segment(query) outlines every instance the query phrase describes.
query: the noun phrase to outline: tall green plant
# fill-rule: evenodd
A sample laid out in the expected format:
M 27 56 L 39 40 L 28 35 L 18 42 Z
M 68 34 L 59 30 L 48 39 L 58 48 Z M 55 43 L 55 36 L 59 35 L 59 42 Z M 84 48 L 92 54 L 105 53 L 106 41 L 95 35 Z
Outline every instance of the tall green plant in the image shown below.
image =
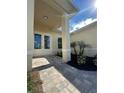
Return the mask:
M 78 41 L 79 49 L 80 47 L 79 55 L 82 55 L 82 57 L 84 53 L 84 49 L 87 47 L 89 47 L 91 46 L 87 44 L 83 41 Z
M 77 56 L 77 52 L 76 49 L 77 43 L 76 42 L 72 42 L 71 45 L 71 46 L 74 50 L 74 52 Z
M 90 47 L 91 46 L 87 44 L 83 41 L 78 41 L 79 51 L 80 49 L 79 53 L 78 62 L 79 64 L 84 63 L 85 63 L 84 58 L 84 50 L 86 47 Z

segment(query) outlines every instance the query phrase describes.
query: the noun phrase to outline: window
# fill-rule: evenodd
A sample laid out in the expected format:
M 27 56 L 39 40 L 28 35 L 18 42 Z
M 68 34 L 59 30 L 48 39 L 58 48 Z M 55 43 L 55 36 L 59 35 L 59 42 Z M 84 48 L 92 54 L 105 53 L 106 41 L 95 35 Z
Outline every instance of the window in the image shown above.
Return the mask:
M 62 38 L 58 38 L 58 48 L 61 49 L 62 47 Z
M 41 49 L 41 35 L 39 34 L 34 34 L 34 49 Z
M 50 36 L 46 36 L 45 34 L 44 39 L 44 45 L 45 49 L 50 49 Z

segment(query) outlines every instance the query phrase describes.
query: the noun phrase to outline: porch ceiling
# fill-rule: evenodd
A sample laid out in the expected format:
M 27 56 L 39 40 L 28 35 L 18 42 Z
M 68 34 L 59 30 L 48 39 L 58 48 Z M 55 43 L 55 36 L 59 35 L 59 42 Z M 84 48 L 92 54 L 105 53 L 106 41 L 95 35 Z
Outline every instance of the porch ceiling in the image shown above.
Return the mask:
M 35 12 L 34 17 L 34 23 L 37 24 L 41 23 L 46 25 L 50 27 L 51 28 L 55 28 L 61 26 L 61 15 L 65 14 L 63 13 L 71 14 L 75 12 L 76 12 L 76 8 L 71 4 L 71 0 L 35 0 L 35 5 L 34 14 Z M 44 16 L 49 17 L 45 20 Z

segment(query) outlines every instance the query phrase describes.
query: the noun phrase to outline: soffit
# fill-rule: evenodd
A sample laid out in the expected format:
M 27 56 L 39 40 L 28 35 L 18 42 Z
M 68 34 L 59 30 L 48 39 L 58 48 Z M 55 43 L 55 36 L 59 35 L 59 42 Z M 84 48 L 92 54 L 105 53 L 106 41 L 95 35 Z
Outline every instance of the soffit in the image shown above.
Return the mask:
M 61 14 L 55 10 L 53 9 L 48 5 L 44 2 L 42 1 L 44 0 L 35 0 L 35 8 L 34 13 L 35 11 L 34 16 L 34 20 L 35 24 L 42 23 L 49 26 L 49 27 L 53 27 L 58 24 L 60 24 L 61 18 L 60 19 Z M 43 20 L 45 19 L 42 17 L 46 16 L 49 18 L 47 20 Z
M 41 23 L 50 27 L 51 28 L 59 27 L 61 24 L 61 17 L 64 13 L 71 14 L 76 12 L 76 10 L 71 3 L 71 0 L 35 0 L 35 4 L 34 15 L 34 24 L 39 24 Z M 49 18 L 46 20 L 44 20 L 44 16 L 46 16 Z
M 77 9 L 73 6 L 72 1 L 73 0 L 42 0 L 45 2 L 50 6 L 59 12 L 63 13 L 61 14 L 68 13 L 66 14 L 71 14 L 77 11 Z

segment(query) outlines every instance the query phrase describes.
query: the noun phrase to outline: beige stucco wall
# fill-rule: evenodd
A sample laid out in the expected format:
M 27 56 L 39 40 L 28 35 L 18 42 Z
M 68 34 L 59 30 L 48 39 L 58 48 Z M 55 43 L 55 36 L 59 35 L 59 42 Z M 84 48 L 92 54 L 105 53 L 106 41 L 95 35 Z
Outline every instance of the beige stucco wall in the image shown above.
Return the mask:
M 32 70 L 32 62 L 33 48 L 33 31 L 34 19 L 33 21 L 34 15 L 34 0 L 27 0 L 27 70 L 30 71 Z
M 34 33 L 37 33 L 42 35 L 42 48 L 40 49 L 33 49 L 33 56 L 49 55 L 53 55 L 56 54 L 57 51 L 61 51 L 61 49 L 58 49 L 58 44 L 57 39 L 58 41 L 58 37 L 62 37 L 62 33 L 58 33 L 57 31 L 51 30 L 52 29 L 47 26 L 43 24 L 38 24 L 36 25 L 35 23 L 34 29 Z M 92 56 L 93 56 L 97 54 L 97 22 L 95 22 L 75 32 L 70 34 L 70 41 L 72 42 L 76 41 L 80 41 L 82 40 L 87 44 L 91 45 L 92 48 L 86 48 L 85 51 L 85 55 Z M 44 49 L 44 35 L 46 35 L 50 36 L 50 49 Z M 77 49 L 78 51 L 78 46 Z
M 39 25 L 35 25 L 34 28 L 34 33 L 37 33 L 42 35 L 42 42 L 41 40 L 42 44 L 41 43 L 42 48 L 40 49 L 33 49 L 33 56 L 37 56 L 48 55 L 53 55 L 57 53 L 57 51 L 61 51 L 61 49 L 58 49 L 58 37 L 61 37 L 61 33 L 55 31 L 51 29 L 47 26 L 42 24 L 37 24 Z M 46 35 L 50 36 L 50 49 L 45 49 L 44 46 L 44 37 L 43 39 L 44 35 Z
M 77 31 L 73 33 L 71 33 L 70 37 L 71 35 L 71 42 L 77 41 L 81 41 L 81 40 L 85 42 L 87 44 L 91 45 L 92 48 L 86 48 L 85 51 L 85 55 L 92 56 L 96 55 L 97 53 L 97 22 L 95 22 L 85 27 L 80 29 Z

